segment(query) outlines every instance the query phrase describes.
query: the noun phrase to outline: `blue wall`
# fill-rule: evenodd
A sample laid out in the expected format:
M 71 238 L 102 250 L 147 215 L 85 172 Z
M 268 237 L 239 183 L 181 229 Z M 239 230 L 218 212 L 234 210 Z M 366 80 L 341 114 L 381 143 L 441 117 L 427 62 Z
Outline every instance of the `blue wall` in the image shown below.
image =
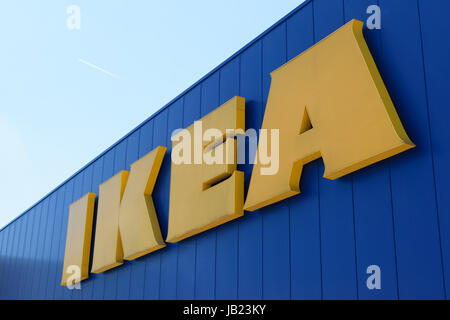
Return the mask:
M 450 133 L 447 122 L 450 118 L 450 51 L 448 14 L 450 1 L 360 0 L 311 0 L 302 5 L 189 89 L 7 226 L 0 233 L 0 298 L 5 299 L 256 299 L 445 299 L 450 295 L 450 158 Z M 305 166 L 301 182 L 302 194 L 257 211 L 241 218 L 133 261 L 82 282 L 82 290 L 70 290 L 60 287 L 69 205 L 87 192 L 97 192 L 100 184 L 141 157 L 158 145 L 170 146 L 170 133 L 176 128 L 188 126 L 235 95 L 246 97 L 247 128 L 260 128 L 270 85 L 269 73 L 352 19 L 367 20 L 366 8 L 373 3 L 381 6 L 382 30 L 364 30 L 367 42 L 405 127 L 417 148 L 334 181 L 322 179 L 323 163 L 319 160 Z M 154 193 L 154 199 L 164 237 L 167 231 L 170 179 L 170 152 L 169 148 Z M 382 290 L 368 290 L 366 268 L 373 263 L 381 267 Z M 245 173 L 247 189 L 252 167 L 247 164 L 241 168 Z

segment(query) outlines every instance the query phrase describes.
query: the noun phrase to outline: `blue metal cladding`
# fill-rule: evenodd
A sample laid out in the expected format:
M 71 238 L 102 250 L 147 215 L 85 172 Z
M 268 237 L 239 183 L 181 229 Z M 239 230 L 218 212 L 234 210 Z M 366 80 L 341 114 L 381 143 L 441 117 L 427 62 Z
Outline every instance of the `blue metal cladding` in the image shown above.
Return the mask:
M 450 91 L 450 43 L 447 39 L 450 29 L 446 16 L 450 9 L 449 0 L 426 1 L 378 0 L 311 0 L 306 2 L 178 97 L 85 167 L 30 209 L 0 231 L 0 299 L 448 299 L 450 284 L 450 151 L 450 134 L 448 130 Z M 88 192 L 98 192 L 99 185 L 159 145 L 169 147 L 153 195 L 163 236 L 167 234 L 170 180 L 171 133 L 175 129 L 188 126 L 235 95 L 246 98 L 246 127 L 260 129 L 270 85 L 270 72 L 305 50 L 353 18 L 366 21 L 366 7 L 376 3 L 381 9 L 381 30 L 363 30 L 366 40 L 405 127 L 417 148 L 333 181 L 322 179 L 323 165 L 320 159 L 304 167 L 301 182 L 302 194 L 246 215 L 241 218 L 177 243 L 101 274 L 91 274 L 79 290 L 69 290 L 60 286 L 69 208 L 70 204 Z M 381 290 L 368 290 L 366 268 L 373 263 L 381 267 Z M 245 190 L 248 186 L 252 166 L 247 164 L 239 167 L 245 174 Z

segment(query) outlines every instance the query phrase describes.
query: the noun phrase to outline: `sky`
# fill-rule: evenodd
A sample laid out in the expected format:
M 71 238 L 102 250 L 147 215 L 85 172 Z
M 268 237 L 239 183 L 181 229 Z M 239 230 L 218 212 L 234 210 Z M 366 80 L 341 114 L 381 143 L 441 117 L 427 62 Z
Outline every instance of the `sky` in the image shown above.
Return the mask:
M 193 0 L 189 1 L 175 0 L 155 1 L 119 0 L 2 0 L 0 6 L 0 166 L 2 170 L 0 188 L 0 228 L 22 213 L 69 177 L 214 68 L 300 4 L 303 0 Z

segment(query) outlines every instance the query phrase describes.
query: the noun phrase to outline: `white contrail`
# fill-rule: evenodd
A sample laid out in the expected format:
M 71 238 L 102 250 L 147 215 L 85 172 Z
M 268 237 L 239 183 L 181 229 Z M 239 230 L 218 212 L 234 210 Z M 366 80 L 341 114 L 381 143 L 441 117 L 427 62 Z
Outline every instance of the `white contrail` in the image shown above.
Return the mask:
M 82 63 L 86 64 L 87 65 L 104 73 L 110 76 L 115 78 L 119 78 L 118 76 L 102 68 L 88 62 L 80 58 L 78 60 Z

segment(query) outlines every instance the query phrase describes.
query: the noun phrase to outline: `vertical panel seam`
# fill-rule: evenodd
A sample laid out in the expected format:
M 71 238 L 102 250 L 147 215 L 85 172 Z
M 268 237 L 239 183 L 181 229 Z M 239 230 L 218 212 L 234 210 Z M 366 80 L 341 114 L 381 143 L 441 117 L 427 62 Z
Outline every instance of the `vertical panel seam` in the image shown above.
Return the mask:
M 80 190 L 81 195 L 75 195 L 75 191 L 74 189 L 73 196 L 73 202 L 74 202 L 81 198 L 83 190 L 84 181 L 86 172 L 86 171 L 88 167 L 85 169 L 79 173 L 82 173 L 82 176 L 80 186 Z M 74 290 L 71 290 L 71 301 L 73 298 L 75 290 L 77 290 L 75 287 Z M 80 293 L 80 299 L 82 296 L 80 291 Z M 50 203 L 49 206 L 50 207 Z M 50 210 L 50 208 L 48 209 Z
M 130 282 L 128 296 L 128 300 L 130 300 L 131 294 L 132 282 L 132 278 L 133 272 L 136 266 L 136 263 L 133 263 L 131 267 L 130 272 L 129 280 Z M 140 151 L 141 133 L 141 128 L 134 133 L 137 134 L 138 139 L 137 144 L 137 149 L 138 159 L 142 158 L 141 157 Z M 145 269 L 147 268 L 144 268 L 144 275 L 143 279 L 145 279 Z M 144 296 L 144 292 L 142 292 L 142 297 Z M 129 166 L 131 167 L 131 163 Z M 144 280 L 144 284 L 145 286 L 145 282 Z M 142 263 L 144 262 L 142 261 L 141 261 Z M 131 168 L 130 171 L 131 173 Z
M 73 186 L 74 184 L 74 186 L 72 190 L 71 199 L 72 199 L 71 202 L 72 203 L 76 201 L 75 196 L 75 192 L 76 192 L 75 188 L 76 184 L 76 179 L 79 178 L 79 175 L 77 175 L 74 180 Z M 71 290 L 68 293 L 69 297 L 70 295 L 70 300 L 72 300 L 73 296 L 73 290 Z M 69 289 L 70 288 L 66 287 L 64 288 L 69 290 Z M 70 216 L 70 208 L 69 210 L 69 218 Z M 78 174 L 80 174 L 84 171 L 80 171 L 80 173 Z M 84 178 L 85 177 L 80 178 L 83 180 Z M 64 270 L 63 271 L 64 273 Z
M 115 148 L 111 150 L 113 151 L 112 152 L 114 156 L 112 157 L 112 161 L 113 175 L 114 175 L 115 159 L 116 151 L 117 149 Z M 106 280 L 104 277 L 104 283 L 103 296 L 103 300 L 107 300 L 105 298 Z M 102 177 L 102 181 L 104 178 L 105 177 Z M 102 184 L 104 182 L 103 180 Z
M 59 239 L 58 250 L 57 255 L 58 253 L 57 262 L 57 271 L 59 267 L 63 269 L 63 265 L 59 265 L 61 249 L 61 244 L 64 242 L 64 247 L 66 241 L 62 240 L 64 241 L 61 241 L 61 237 L 62 237 L 64 233 L 63 232 L 63 218 L 64 220 L 63 213 L 60 214 L 62 215 L 61 219 L 61 222 Z M 64 213 L 64 206 L 66 202 L 66 191 L 68 184 L 66 184 L 64 188 L 64 192 L 62 202 L 63 211 Z M 55 289 L 53 292 L 53 299 L 55 299 L 57 291 L 55 287 Z M 62 260 L 62 264 L 64 264 L 64 257 Z M 55 276 L 58 284 L 58 281 L 59 283 L 57 276 Z M 59 273 L 60 272 L 56 273 L 59 274 Z M 66 237 L 67 239 L 67 234 Z
M 158 285 L 158 299 L 156 300 L 161 300 L 161 283 L 162 271 L 161 273 L 162 267 L 161 269 L 162 260 L 161 253 L 159 252 L 157 252 L 157 256 L 159 261 L 159 266 Z M 155 129 L 156 117 L 154 122 L 153 120 L 152 129 L 152 136 L 151 151 L 154 147 L 155 143 L 155 136 L 154 131 L 155 133 Z
M 30 244 L 26 250 L 24 250 L 24 257 L 26 251 L 27 253 L 31 251 L 31 242 L 33 231 L 33 227 L 34 223 L 31 222 L 34 221 L 34 213 L 32 216 L 30 213 L 30 218 L 29 218 L 27 223 L 31 225 L 31 228 L 28 233 L 30 234 L 29 240 L 29 244 Z M 24 281 L 24 283 L 22 287 L 20 289 L 20 296 L 23 297 L 24 295 L 23 293 L 27 284 L 26 280 L 26 276 L 27 274 L 26 269 L 28 269 L 28 261 L 24 266 L 23 268 L 25 269 L 25 273 L 22 277 L 22 281 Z
M 7 231 L 7 235 L 5 237 L 5 242 L 6 244 L 4 248 L 5 248 L 5 256 L 8 257 L 9 240 L 10 234 L 10 226 L 8 226 L 7 229 L 3 229 L 2 232 L 2 233 L 4 236 Z M 6 265 L 6 263 L 2 265 L 2 271 L 0 274 L 0 283 L 3 287 L 5 285 L 6 281 L 5 279 L 5 282 L 3 281 L 4 277 L 2 276 L 6 273 L 3 271 L 7 270 Z M 5 298 L 7 297 L 3 296 L 3 292 L 0 291 L 0 298 Z
M 264 221 L 263 216 L 260 217 L 261 225 L 261 299 L 264 299 Z M 265 38 L 263 37 L 261 40 L 261 47 L 260 51 L 261 57 L 260 62 L 261 60 L 261 72 L 260 76 L 261 96 L 261 114 L 263 117 L 265 111 L 264 98 L 263 76 L 264 70 L 264 42 Z
M 322 233 L 321 229 L 322 223 L 320 211 L 321 206 L 320 205 L 320 178 L 319 167 L 317 164 L 316 166 L 317 186 L 318 206 L 319 238 L 320 263 L 320 279 L 321 295 L 321 299 L 322 301 L 324 297 L 323 278 L 323 262 L 322 241 Z M 312 18 L 313 40 L 313 44 L 316 44 L 315 23 L 315 13 L 314 0 L 311 1 L 312 9 Z
M 29 222 L 29 218 L 27 214 L 26 216 L 28 217 L 24 219 L 26 223 L 25 228 L 25 232 L 23 236 L 23 243 L 21 253 L 21 257 L 24 256 L 26 249 L 25 251 L 26 244 L 26 240 L 25 242 L 28 232 Z M 20 294 L 22 287 L 21 287 L 23 279 L 23 277 L 20 277 L 19 279 L 17 291 L 18 291 L 18 299 L 20 299 Z M 23 263 L 22 265 L 21 263 L 21 269 L 22 267 Z
M 354 186 L 354 176 L 352 175 L 350 180 L 351 184 L 352 209 L 352 213 L 353 237 L 353 243 L 354 259 L 355 275 L 355 279 L 356 299 L 359 300 L 359 287 L 358 268 L 357 247 L 356 227 L 355 208 Z M 342 16 L 343 26 L 346 22 L 345 11 L 345 0 L 342 0 Z
M 216 301 L 217 297 L 217 252 L 218 234 L 217 230 L 214 230 L 215 238 L 214 260 L 214 298 Z M 217 102 L 216 102 L 220 107 L 220 99 L 221 93 L 220 95 L 221 89 L 220 91 L 221 85 L 221 73 L 222 69 L 218 72 L 218 86 L 217 91 L 218 89 L 217 96 Z
M 396 277 L 397 295 L 397 299 L 400 299 L 399 275 L 398 268 L 397 247 L 396 235 L 395 224 L 395 220 L 393 196 L 392 183 L 391 165 L 391 161 L 389 159 L 388 166 L 389 179 L 389 183 L 390 193 L 389 191 L 390 196 L 391 212 L 392 221 L 393 237 L 394 247 L 393 245 L 394 250 L 395 268 Z
M 387 159 L 388 174 L 389 182 L 389 191 L 391 211 L 392 230 L 393 242 L 394 258 L 395 266 L 396 288 L 397 299 L 398 301 L 400 298 L 399 273 L 398 270 L 398 259 L 397 248 L 396 231 L 395 224 L 396 226 L 395 217 L 395 213 L 393 196 L 392 181 L 392 163 L 391 159 Z M 383 46 L 381 34 L 384 31 L 381 29 L 378 37 L 380 46 L 380 53 L 382 57 L 384 56 L 383 51 Z M 380 8 L 380 0 L 377 0 L 377 4 Z
M 442 279 L 443 281 L 444 298 L 447 299 L 445 272 L 443 254 L 442 245 L 441 228 L 439 210 L 439 205 L 437 193 L 435 162 L 433 150 L 433 146 L 432 131 L 430 115 L 429 100 L 428 87 L 427 82 L 426 71 L 426 67 L 424 54 L 422 25 L 421 18 L 419 0 L 417 0 L 417 9 L 419 28 L 420 45 L 423 74 L 423 78 L 425 90 L 425 94 L 427 115 L 427 122 L 430 139 L 429 138 L 430 148 L 430 153 L 432 162 L 433 180 L 434 192 L 436 207 L 436 213 L 438 228 L 439 245 L 441 262 Z
M 142 295 L 144 301 L 146 297 L 146 280 L 148 261 L 143 261 L 144 265 L 143 278 L 143 291 Z M 141 133 L 142 135 L 144 131 L 142 129 L 139 134 L 139 147 L 138 154 L 139 152 L 139 157 L 141 157 Z M 150 122 L 150 121 L 146 124 L 151 124 L 152 126 L 152 131 L 153 129 L 153 122 Z M 152 138 L 153 140 L 153 137 Z
M 22 218 L 18 220 L 19 225 L 18 229 L 15 233 L 15 247 L 14 254 L 11 260 L 11 264 L 12 266 L 11 270 L 8 274 L 8 292 L 10 293 L 10 297 L 14 299 L 14 294 L 12 293 L 11 286 L 13 286 L 13 284 L 11 283 L 14 276 L 14 270 L 16 266 L 18 255 L 20 239 L 20 236 L 22 231 L 23 223 Z
M 195 246 L 195 250 L 194 267 L 194 301 L 196 298 L 197 294 L 196 290 L 197 292 L 197 239 L 196 237 L 194 242 Z M 202 98 L 203 86 L 203 82 L 201 82 L 199 86 L 199 110 L 200 112 L 199 117 L 201 117 L 202 112 L 201 108 L 202 104 Z M 184 115 L 184 111 L 186 110 L 183 110 L 183 115 Z M 184 122 L 183 125 L 184 127 Z M 183 117 L 184 120 L 184 116 Z
M 15 257 L 13 261 L 13 266 L 12 273 L 9 278 L 10 283 L 14 279 L 14 271 L 16 271 L 19 258 L 19 255 L 21 243 L 21 239 L 24 227 L 24 219 L 21 218 L 19 221 L 20 221 L 20 227 L 18 231 L 17 237 L 17 244 L 15 252 Z M 13 290 L 15 290 L 15 284 L 11 283 L 11 285 L 13 286 Z M 13 298 L 15 293 L 13 291 Z
M 290 201 L 286 203 L 288 210 L 288 250 L 289 254 L 288 255 L 289 277 L 289 299 L 292 300 L 292 269 L 291 238 L 292 234 L 291 229 L 291 201 Z M 283 22 L 284 27 L 285 41 L 285 46 L 284 50 L 285 50 L 284 62 L 285 64 L 288 60 L 288 25 L 287 20 Z M 299 182 L 300 184 L 300 179 Z
M 52 251 L 53 245 L 53 240 L 52 242 L 53 235 L 55 231 L 54 229 L 55 229 L 56 211 L 58 196 L 57 198 L 57 193 L 54 193 L 55 197 L 55 202 L 53 220 L 52 232 L 50 238 L 49 259 L 50 262 L 50 256 Z M 50 275 L 47 268 L 47 275 L 45 283 L 45 286 L 47 286 L 49 281 Z M 43 295 L 47 296 L 47 292 L 46 294 L 48 288 L 44 286 L 45 294 Z M 24 250 L 25 252 L 25 249 Z
M 89 189 L 91 193 L 94 188 L 93 184 L 94 182 L 94 171 L 96 160 L 92 165 L 92 171 L 90 185 Z M 90 291 L 90 295 L 89 299 L 92 299 L 93 293 L 94 284 L 94 280 L 91 279 L 92 283 L 91 282 Z M 91 230 L 91 241 L 89 242 L 89 246 L 91 249 L 92 245 L 92 236 L 94 232 L 94 230 Z M 55 211 L 55 217 L 56 217 L 58 205 L 58 201 L 56 204 Z M 91 250 L 89 250 L 89 259 L 91 255 Z M 90 277 L 92 277 L 90 270 L 88 270 Z M 93 223 L 91 223 L 92 225 L 92 229 L 93 227 Z M 89 267 L 89 262 L 88 264 L 88 269 Z
M 7 250 L 6 255 L 10 257 L 5 265 L 6 266 L 4 274 L 5 274 L 5 278 L 4 276 L 5 281 L 4 285 L 6 289 L 5 288 L 5 292 L 8 292 L 7 287 L 8 289 L 9 283 L 9 270 L 11 266 L 11 262 L 13 254 L 14 238 L 16 230 L 17 224 L 14 224 L 9 228 L 8 243 L 9 250 Z M 5 295 L 6 299 L 7 295 Z M 34 268 L 34 263 L 33 266 Z
M 236 299 L 239 299 L 239 292 L 240 270 L 239 265 L 240 261 L 239 257 L 240 247 L 240 231 L 239 222 L 237 225 L 237 248 L 236 253 L 237 257 L 236 270 Z M 241 56 L 240 54 L 237 58 L 238 64 L 238 94 L 240 97 L 242 93 L 241 82 Z M 243 217 L 245 217 L 245 211 L 243 211 Z M 244 154 L 245 152 L 245 143 L 244 145 Z M 244 155 L 244 159 L 246 159 L 245 154 Z M 238 162 L 237 159 L 236 157 L 236 162 Z M 244 115 L 245 117 L 246 113 L 246 111 Z M 245 184 L 245 182 L 242 183 Z M 245 194 L 245 189 L 244 192 Z
M 178 278 L 179 270 L 178 266 L 179 262 L 179 256 L 180 252 L 178 243 L 176 243 L 177 250 L 176 259 L 176 263 L 175 284 L 175 297 L 178 301 Z M 181 126 L 183 126 L 184 122 L 184 116 L 185 96 L 187 95 L 183 95 L 181 99 L 181 115 L 182 119 L 181 120 Z M 167 119 L 167 127 L 166 138 L 169 137 L 169 141 L 167 142 L 171 149 L 171 132 L 169 132 L 169 114 L 170 112 L 168 110 Z M 170 205 L 170 180 L 169 182 L 169 195 L 168 224 L 169 226 Z M 170 156 L 170 162 L 172 166 L 172 161 Z M 170 166 L 169 171 L 171 168 Z
M 104 155 L 102 162 L 100 180 L 101 182 L 99 184 L 98 188 L 99 188 L 101 183 L 103 183 L 104 176 L 105 160 L 106 157 Z M 103 287 L 102 289 L 103 293 L 102 293 L 104 296 L 105 282 L 104 275 L 102 275 L 102 281 Z M 95 218 L 98 218 L 98 210 L 97 213 L 97 217 Z M 97 200 L 99 200 L 99 195 L 98 198 Z M 99 193 L 100 195 L 100 191 L 99 189 Z M 95 251 L 94 249 L 94 253 L 95 255 Z M 95 289 L 95 285 L 94 288 Z M 94 291 L 95 294 L 95 290 Z M 95 249 L 95 246 L 94 247 Z M 100 290 L 100 287 L 99 288 Z
M 117 174 L 118 172 L 125 171 L 127 168 L 127 164 L 128 144 L 128 137 L 122 141 L 125 143 L 124 158 L 124 166 L 121 170 L 116 173 L 115 171 L 114 174 Z M 116 289 L 116 293 L 115 300 L 118 300 L 120 287 L 119 289 L 119 275 L 118 270 L 115 270 L 114 275 L 115 275 Z M 128 263 L 122 258 L 123 259 L 121 267 L 121 273 L 123 273 L 127 271 L 126 267 L 127 268 L 130 268 L 130 264 Z M 129 275 L 129 281 L 130 279 L 131 272 Z M 120 235 L 120 230 L 119 233 Z
M 30 273 L 31 277 L 30 286 L 30 290 L 31 298 L 33 297 L 33 293 L 34 281 L 35 280 L 33 276 L 35 271 L 36 264 L 36 260 L 38 248 L 36 247 L 35 252 L 34 257 L 35 257 L 32 269 L 32 272 Z M 39 225 L 37 230 L 40 230 L 42 218 L 42 207 L 44 202 L 42 202 L 40 207 L 39 216 Z M 38 245 L 39 233 L 38 233 L 36 241 L 36 246 L 37 246 Z M 64 270 L 63 271 L 64 273 Z
M 355 208 L 354 186 L 354 176 L 352 176 L 351 179 L 352 208 L 353 226 L 353 234 L 354 246 L 354 250 L 355 262 L 354 260 L 355 270 L 356 290 L 356 297 L 359 301 L 359 287 L 358 268 L 357 247 L 356 227 Z

